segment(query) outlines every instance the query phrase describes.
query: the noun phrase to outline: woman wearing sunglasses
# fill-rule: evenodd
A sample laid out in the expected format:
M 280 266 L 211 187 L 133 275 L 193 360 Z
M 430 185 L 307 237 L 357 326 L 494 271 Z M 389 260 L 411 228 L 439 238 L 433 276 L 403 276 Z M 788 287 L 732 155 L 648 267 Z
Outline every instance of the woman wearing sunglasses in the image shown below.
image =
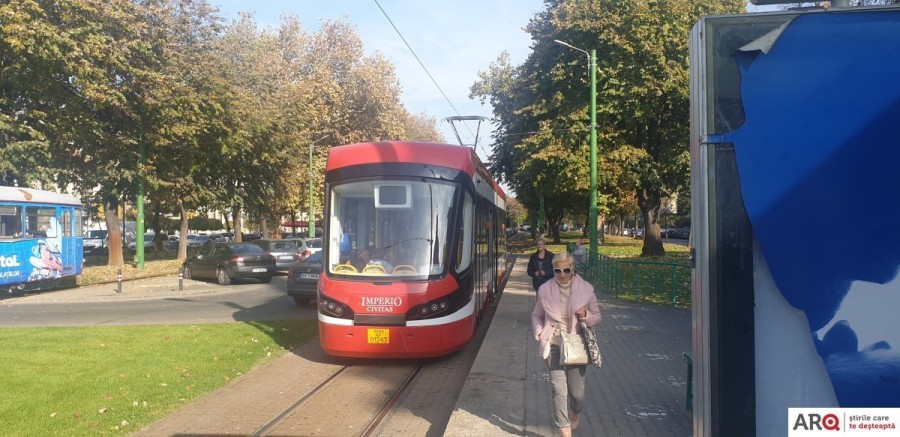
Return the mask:
M 535 340 L 539 342 L 542 355 L 549 369 L 553 396 L 553 410 L 554 424 L 559 428 L 561 437 L 569 437 L 579 425 L 579 417 L 584 407 L 586 365 L 560 365 L 560 331 L 579 333 L 578 320 L 584 320 L 588 326 L 594 326 L 602 319 L 593 286 L 574 272 L 574 259 L 567 251 L 553 256 L 552 263 L 555 280 L 548 281 L 539 288 L 538 299 L 532 314 L 532 322 Z

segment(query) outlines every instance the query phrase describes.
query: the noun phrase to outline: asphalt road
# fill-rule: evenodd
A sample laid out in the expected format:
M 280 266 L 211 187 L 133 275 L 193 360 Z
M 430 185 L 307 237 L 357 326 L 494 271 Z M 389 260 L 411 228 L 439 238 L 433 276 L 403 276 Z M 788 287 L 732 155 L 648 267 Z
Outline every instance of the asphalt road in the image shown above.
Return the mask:
M 185 287 L 186 292 L 148 292 L 132 295 L 124 293 L 119 296 L 113 290 L 98 298 L 99 293 L 76 289 L 46 293 L 42 295 L 8 299 L 0 301 L 0 327 L 136 325 L 206 323 L 310 319 L 316 318 L 315 306 L 313 302 L 300 308 L 285 292 L 285 276 L 276 276 L 269 285 L 252 282 L 222 286 L 212 283 L 191 281 L 191 287 Z M 106 289 L 115 290 L 115 284 L 106 284 Z M 126 287 L 139 285 L 126 283 Z

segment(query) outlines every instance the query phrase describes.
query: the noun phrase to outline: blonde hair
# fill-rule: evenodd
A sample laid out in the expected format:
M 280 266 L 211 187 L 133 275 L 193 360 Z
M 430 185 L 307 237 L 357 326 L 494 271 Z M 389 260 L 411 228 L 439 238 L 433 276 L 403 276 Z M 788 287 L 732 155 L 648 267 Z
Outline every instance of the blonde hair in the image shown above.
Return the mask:
M 566 251 L 562 251 L 562 252 L 555 254 L 553 258 L 551 264 L 555 267 L 563 263 L 567 263 L 574 266 L 574 260 L 571 254 Z

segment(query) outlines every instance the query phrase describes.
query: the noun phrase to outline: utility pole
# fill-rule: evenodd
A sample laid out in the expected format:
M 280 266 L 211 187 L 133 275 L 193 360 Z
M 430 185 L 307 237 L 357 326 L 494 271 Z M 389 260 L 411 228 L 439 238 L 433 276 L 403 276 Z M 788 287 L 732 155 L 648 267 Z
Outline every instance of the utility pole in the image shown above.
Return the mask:
M 136 256 L 137 267 L 140 271 L 144 269 L 144 258 L 145 254 L 144 243 L 144 234 L 145 230 L 144 217 L 144 190 L 142 173 L 141 169 L 144 158 L 144 145 L 141 137 L 139 139 L 139 151 L 137 195 L 136 240 Z
M 311 239 L 315 237 L 315 223 L 313 197 L 313 183 L 314 179 L 313 158 L 313 149 L 314 145 L 328 137 L 327 135 L 310 143 L 309 148 L 309 178 L 308 185 L 309 183 L 308 214 L 308 228 L 309 232 L 308 235 Z
M 565 42 L 558 40 L 553 41 L 564 46 L 584 53 L 588 56 L 590 75 L 590 188 L 589 211 L 589 237 L 590 259 L 591 265 L 596 264 L 598 257 L 598 218 L 597 195 L 597 134 L 596 130 L 597 126 L 596 117 L 596 75 L 597 63 L 596 50 L 592 49 L 590 52 L 573 46 Z

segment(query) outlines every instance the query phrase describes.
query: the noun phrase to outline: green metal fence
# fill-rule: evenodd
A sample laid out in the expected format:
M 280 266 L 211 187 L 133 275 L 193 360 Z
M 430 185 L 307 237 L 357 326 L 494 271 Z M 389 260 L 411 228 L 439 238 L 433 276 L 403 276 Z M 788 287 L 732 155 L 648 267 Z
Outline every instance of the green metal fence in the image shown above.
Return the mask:
M 685 307 L 691 305 L 691 270 L 688 265 L 668 262 L 641 261 L 628 259 L 620 259 L 599 255 L 596 263 L 591 264 L 589 254 L 583 263 L 578 264 L 578 271 L 584 277 L 607 293 L 613 294 L 618 298 L 625 297 L 640 301 L 644 301 Z

